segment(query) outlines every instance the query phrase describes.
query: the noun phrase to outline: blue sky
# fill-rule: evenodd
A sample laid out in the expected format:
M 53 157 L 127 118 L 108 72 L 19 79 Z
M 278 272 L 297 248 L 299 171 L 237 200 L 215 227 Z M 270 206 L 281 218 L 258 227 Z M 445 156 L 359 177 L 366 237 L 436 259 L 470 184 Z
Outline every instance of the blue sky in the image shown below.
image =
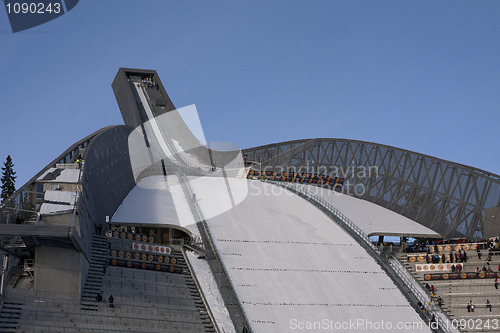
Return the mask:
M 13 157 L 20 186 L 73 143 L 104 126 L 123 123 L 110 85 L 119 67 L 156 69 L 176 107 L 196 104 L 208 141 L 231 141 L 244 148 L 295 139 L 321 137 L 360 139 L 399 147 L 477 167 L 500 175 L 499 132 L 500 112 L 500 1 L 345 1 L 323 0 L 244 1 L 158 0 L 143 1 L 121 0 L 82 0 L 71 12 L 51 22 L 24 32 L 11 33 L 5 10 L 0 9 L 0 66 L 2 77 L 0 96 L 0 162 L 9 154 Z

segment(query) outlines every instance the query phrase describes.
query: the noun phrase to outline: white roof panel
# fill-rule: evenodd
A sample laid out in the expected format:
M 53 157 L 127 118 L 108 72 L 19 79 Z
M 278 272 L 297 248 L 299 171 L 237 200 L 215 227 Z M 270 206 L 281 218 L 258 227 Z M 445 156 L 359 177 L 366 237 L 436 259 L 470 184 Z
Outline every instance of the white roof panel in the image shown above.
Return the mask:
M 368 235 L 404 236 L 415 237 L 427 237 L 442 238 L 440 234 L 404 216 L 383 207 L 367 201 L 312 185 L 299 185 L 330 203 Z
M 152 176 L 141 180 L 138 185 L 134 187 L 123 201 L 110 221 L 116 223 L 151 224 L 161 224 L 183 226 L 194 223 L 194 220 L 190 214 L 189 207 L 184 198 L 181 187 L 177 185 L 177 177 L 171 175 L 166 179 L 162 176 Z M 182 213 L 178 215 L 176 210 Z

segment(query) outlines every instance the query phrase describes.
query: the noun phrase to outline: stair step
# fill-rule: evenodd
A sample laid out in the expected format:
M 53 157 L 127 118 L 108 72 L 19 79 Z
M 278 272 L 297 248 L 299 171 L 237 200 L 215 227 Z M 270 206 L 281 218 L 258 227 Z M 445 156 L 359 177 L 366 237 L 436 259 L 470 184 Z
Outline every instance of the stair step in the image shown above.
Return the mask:
M 102 272 L 101 275 L 90 275 L 90 273 L 87 277 L 86 281 L 98 282 L 102 281 L 102 276 L 103 278 Z
M 102 289 L 102 284 L 90 284 L 86 283 L 84 287 L 84 290 L 98 290 Z
M 95 264 L 100 264 L 102 265 L 106 263 L 107 259 L 107 257 L 103 257 L 105 258 L 97 258 L 99 259 L 94 258 L 92 259 L 92 263 Z
M 17 307 L 9 307 L 4 305 L 2 308 L 2 312 L 7 312 L 11 313 L 16 312 L 20 312 L 21 310 L 21 308 Z
M 85 284 L 86 288 L 88 286 L 102 286 L 102 282 L 90 281 L 87 280 Z
M 103 267 L 99 265 L 100 266 L 96 265 L 91 265 L 91 267 L 89 267 L 89 271 L 97 272 L 101 272 L 103 268 Z

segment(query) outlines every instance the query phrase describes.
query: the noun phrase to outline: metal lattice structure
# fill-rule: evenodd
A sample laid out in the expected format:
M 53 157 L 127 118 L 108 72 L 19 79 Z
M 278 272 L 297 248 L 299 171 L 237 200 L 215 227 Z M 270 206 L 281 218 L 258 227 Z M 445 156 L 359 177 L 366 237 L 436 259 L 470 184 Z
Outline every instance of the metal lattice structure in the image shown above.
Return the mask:
M 477 239 L 500 235 L 500 176 L 476 168 L 389 146 L 361 141 L 342 139 L 308 139 L 271 144 L 244 150 L 248 161 L 254 163 L 253 169 L 263 171 L 279 171 L 315 173 L 343 177 L 345 181 L 342 192 L 369 201 L 394 211 L 436 231 L 448 239 L 458 237 Z

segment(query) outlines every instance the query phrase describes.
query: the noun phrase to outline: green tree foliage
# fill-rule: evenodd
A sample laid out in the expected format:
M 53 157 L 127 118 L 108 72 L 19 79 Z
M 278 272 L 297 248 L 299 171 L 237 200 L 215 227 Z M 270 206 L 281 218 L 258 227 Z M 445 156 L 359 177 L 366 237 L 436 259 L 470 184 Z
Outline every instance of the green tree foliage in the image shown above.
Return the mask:
M 14 166 L 10 155 L 8 155 L 4 164 L 4 167 L 1 168 L 2 172 L 2 176 L 0 180 L 1 182 L 1 194 L 0 196 L 2 202 L 15 192 L 15 180 L 17 177 L 15 176 L 16 172 L 14 172 L 13 168 Z

